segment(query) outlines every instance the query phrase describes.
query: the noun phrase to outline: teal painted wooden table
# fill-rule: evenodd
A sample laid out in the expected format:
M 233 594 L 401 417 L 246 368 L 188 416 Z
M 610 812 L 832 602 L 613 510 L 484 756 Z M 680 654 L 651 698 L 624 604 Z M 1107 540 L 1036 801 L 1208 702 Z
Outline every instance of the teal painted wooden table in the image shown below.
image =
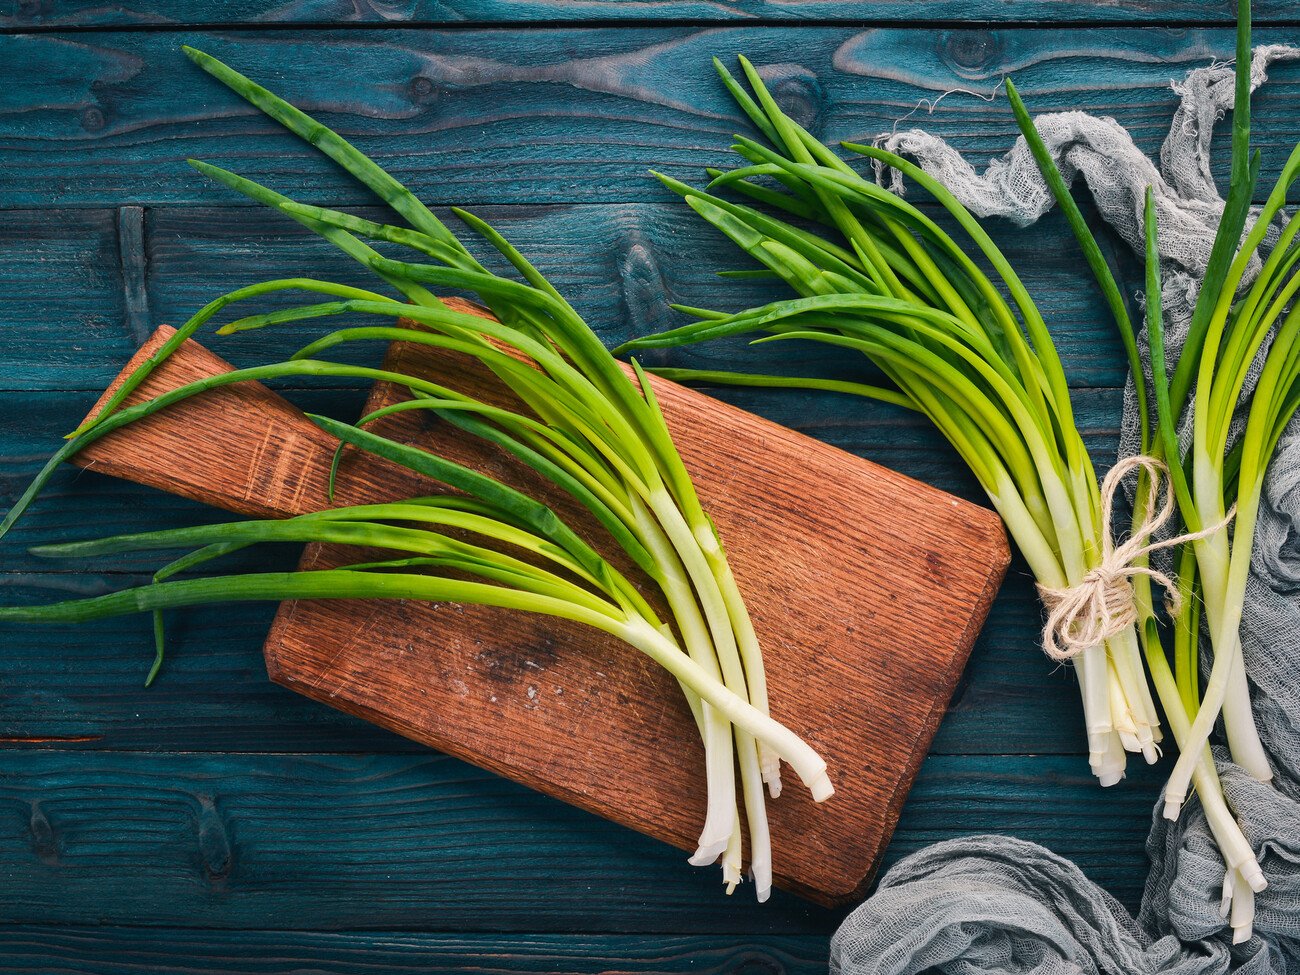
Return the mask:
M 871 0 L 584 2 L 561 0 L 253 3 L 134 0 L 114 5 L 15 0 L 0 6 L 0 506 L 8 504 L 149 331 L 239 283 L 321 267 L 351 273 L 325 246 L 202 181 L 182 161 L 196 155 L 332 205 L 365 206 L 365 197 L 182 59 L 181 42 L 228 57 L 352 137 L 432 202 L 472 204 L 509 235 L 614 342 L 671 323 L 670 301 L 749 304 L 767 296 L 755 283 L 712 279 L 732 255 L 645 173 L 650 165 L 687 180 L 725 158 L 729 134 L 744 128 L 713 76 L 708 56 L 742 53 L 774 68 L 778 96 L 825 140 L 868 138 L 949 88 L 987 93 L 1010 70 L 1037 112 L 1078 107 L 1114 116 L 1155 152 L 1175 103 L 1167 82 L 1231 50 L 1230 3 L 1158 0 L 1109 7 L 1073 0 L 921 0 L 904 8 Z M 712 872 L 689 869 L 681 854 L 270 685 L 259 652 L 270 609 L 190 611 L 175 621 L 165 676 L 148 692 L 140 687 L 152 651 L 146 620 L 0 633 L 0 971 L 402 972 L 407 970 L 819 972 L 839 915 L 780 894 L 760 909 L 745 895 L 724 899 Z M 1073 679 L 1034 650 L 1040 613 L 1023 570 L 1014 566 L 902 817 L 889 860 L 934 841 L 985 830 L 1044 842 L 1133 905 L 1145 875 L 1143 843 L 1160 772 L 1141 770 L 1103 796 L 1088 775 Z M 97 593 L 142 577 L 154 567 L 133 555 L 72 572 L 26 556 L 27 544 L 84 535 L 88 518 L 123 531 L 215 520 L 216 513 L 99 476 L 67 470 L 0 553 L 0 598 L 5 602 Z M 1065 357 L 1085 435 L 1103 465 L 1115 450 L 1124 358 L 1062 222 L 1052 217 L 1030 231 L 992 228 L 1045 310 Z M 724 399 L 972 499 L 978 491 L 937 437 L 920 422 L 883 407 L 828 394 L 718 391 Z M 981 158 L 1005 148 L 1015 128 L 1005 102 L 955 94 L 911 118 Z M 1258 135 L 1275 162 L 1297 137 L 1300 68 L 1281 65 L 1257 106 Z M 286 392 L 307 408 L 344 415 L 360 406 L 362 390 L 316 386 Z M 1295 37 L 1279 0 L 1257 4 L 1258 42 Z M 292 337 L 259 334 L 218 352 L 256 360 Z M 728 351 L 711 345 L 664 356 L 663 363 L 717 366 Z M 833 356 L 802 349 L 799 366 L 849 373 Z M 1138 266 L 1115 239 L 1103 235 L 1134 292 Z

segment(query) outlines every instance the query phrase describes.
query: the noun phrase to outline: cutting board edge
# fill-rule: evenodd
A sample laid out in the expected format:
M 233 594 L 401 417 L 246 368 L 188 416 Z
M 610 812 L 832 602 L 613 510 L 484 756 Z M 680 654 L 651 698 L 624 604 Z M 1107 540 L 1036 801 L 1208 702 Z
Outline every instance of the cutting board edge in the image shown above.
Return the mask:
M 177 331 L 172 325 L 160 324 L 150 334 L 113 379 L 88 412 L 83 422 L 97 416 L 102 410 L 108 400 L 140 365 L 157 351 Z M 235 366 L 225 363 L 232 371 Z
M 476 751 L 451 738 L 441 738 L 404 726 L 389 713 L 346 698 L 333 697 L 327 690 L 316 685 L 296 681 L 279 669 L 269 653 L 266 657 L 268 677 L 274 683 L 296 693 L 376 725 L 433 750 L 487 771 L 553 799 L 682 851 L 692 852 L 665 833 L 655 831 L 654 825 L 634 826 L 610 815 L 608 809 L 602 807 L 600 797 L 567 788 L 555 782 L 539 783 L 527 780 L 508 764 L 500 761 L 487 752 Z M 843 902 L 830 900 L 820 891 L 783 877 L 776 867 L 773 884 L 781 889 L 795 893 L 823 906 L 833 907 Z M 278 613 L 274 626 L 280 625 Z

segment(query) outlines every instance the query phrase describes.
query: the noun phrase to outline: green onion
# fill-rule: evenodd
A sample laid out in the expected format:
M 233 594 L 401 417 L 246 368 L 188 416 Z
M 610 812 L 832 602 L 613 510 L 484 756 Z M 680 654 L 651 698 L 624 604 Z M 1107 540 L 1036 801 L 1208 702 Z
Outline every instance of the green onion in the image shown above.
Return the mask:
M 774 190 L 756 194 L 757 180 L 774 176 L 799 204 L 786 210 L 810 216 L 825 229 L 817 234 L 704 190 L 662 177 L 693 209 L 802 297 L 734 314 L 700 312 L 696 323 L 626 344 L 625 349 L 673 346 L 728 336 L 763 334 L 761 341 L 807 340 L 862 351 L 894 386 L 842 389 L 909 406 L 929 416 L 965 460 L 1003 518 L 1042 587 L 1057 591 L 1076 585 L 1096 566 L 1101 552 L 1101 510 L 1095 475 L 1075 423 L 1066 378 L 1042 317 L 1010 265 L 970 214 L 943 187 L 903 159 L 867 146 L 847 145 L 850 150 L 898 167 L 932 193 L 972 240 L 977 254 L 996 272 L 996 284 L 952 237 L 922 211 L 864 178 L 780 111 L 751 65 L 741 60 L 751 94 L 720 67 L 724 81 L 772 144 L 737 138 L 735 147 L 747 165 L 714 176 L 713 185 L 737 188 L 767 203 Z M 1136 634 L 1130 629 L 1077 655 L 1092 769 L 1106 785 L 1123 776 L 1125 749 L 1155 761 L 1161 733 Z M 738 381 L 747 385 L 797 385 L 789 379 L 746 375 Z M 708 381 L 727 381 L 727 374 L 709 373 Z
M 1250 152 L 1250 5 L 1239 3 L 1230 188 L 1185 342 L 1170 380 L 1166 380 L 1154 206 L 1147 195 L 1148 335 L 1151 347 L 1159 436 L 1149 451 L 1169 458 L 1175 496 L 1187 531 L 1197 534 L 1176 560 L 1177 584 L 1187 612 L 1174 622 L 1174 689 L 1160 692 L 1181 752 L 1165 788 L 1164 816 L 1177 819 L 1191 783 L 1196 788 L 1228 865 L 1224 882 L 1224 908 L 1237 943 L 1251 937 L 1254 896 L 1265 880 L 1251 851 L 1239 844 L 1239 827 L 1229 817 L 1208 749 L 1209 736 L 1221 714 L 1233 761 L 1261 782 L 1273 775 L 1254 722 L 1240 639 L 1246 584 L 1264 478 L 1278 439 L 1300 404 L 1300 313 L 1292 302 L 1300 287 L 1298 233 L 1300 220 L 1290 219 L 1252 285 L 1241 294 L 1245 272 L 1300 172 L 1300 146 L 1294 150 L 1250 231 L 1242 236 L 1260 166 L 1260 154 Z M 1148 620 L 1148 661 L 1155 680 L 1168 682 L 1168 665 L 1152 620 Z M 1212 665 L 1202 693 L 1197 665 L 1199 620 L 1203 612 L 1211 639 Z M 1187 457 L 1180 452 L 1175 425 L 1186 407 L 1191 413 L 1192 442 Z M 1247 374 L 1255 363 L 1261 368 L 1254 392 L 1245 394 Z M 1246 427 L 1232 443 L 1234 422 L 1244 411 Z
M 307 278 L 271 281 L 230 292 L 202 309 L 135 372 L 97 415 L 73 432 L 0 525 L 2 536 L 39 493 L 57 465 L 102 436 L 192 396 L 240 382 L 298 376 L 343 376 L 391 382 L 412 396 L 353 425 L 317 415 L 309 418 L 352 448 L 367 450 L 463 493 L 333 510 L 280 521 L 253 521 L 45 547 L 39 555 L 92 555 L 142 548 L 190 548 L 191 552 L 162 568 L 151 585 L 102 597 L 44 606 L 0 609 L 0 620 L 73 621 L 135 611 L 154 612 L 158 667 L 162 652 L 162 610 L 222 600 L 314 598 L 420 598 L 498 606 L 574 620 L 614 634 L 652 657 L 680 681 L 704 743 L 709 802 L 693 864 L 720 862 L 729 892 L 740 881 L 743 856 L 735 779 L 737 759 L 749 836 L 749 865 L 760 901 L 770 894 L 772 865 L 763 786 L 780 794 L 779 761 L 788 761 L 819 802 L 834 793 L 823 761 L 804 741 L 768 716 L 768 693 L 758 641 L 719 537 L 673 442 L 648 379 L 635 363 L 630 378 L 572 306 L 497 231 L 463 210 L 456 213 L 520 274 L 521 281 L 493 274 L 407 189 L 334 133 L 214 59 L 187 48 L 196 63 L 344 167 L 410 223 L 409 227 L 383 224 L 304 204 L 223 169 L 195 162 L 198 170 L 303 224 L 355 259 L 400 297 Z M 341 328 L 314 339 L 290 359 L 209 377 L 133 406 L 125 401 L 182 342 L 234 304 L 296 289 L 329 299 L 228 321 L 221 333 L 300 325 L 338 316 L 380 318 L 386 323 Z M 661 594 L 672 619 L 662 621 L 641 591 L 546 505 L 507 485 L 424 449 L 390 440 L 365 427 L 383 415 L 402 410 L 427 410 L 515 457 L 583 505 Z M 509 407 L 484 403 L 445 382 L 323 359 L 334 347 L 367 341 L 405 341 L 439 348 L 488 369 L 515 398 Z M 244 546 L 276 541 L 324 541 L 385 550 L 399 556 L 328 570 L 173 580 L 174 575 Z M 489 306 L 498 321 L 453 311 L 429 289 L 469 291 Z M 406 248 L 416 261 L 385 258 L 370 243 Z M 442 528 L 478 536 L 484 544 L 453 539 Z
M 1232 183 L 1206 281 L 1198 297 L 1192 335 L 1176 366 L 1171 416 L 1182 407 L 1191 376 L 1196 378 L 1190 401 L 1192 444 L 1185 462 L 1190 467 L 1190 497 L 1180 497 L 1180 507 L 1187 525 L 1219 525 L 1235 510 L 1235 520 L 1195 543 L 1195 575 L 1201 590 L 1213 659 L 1187 740 L 1165 788 L 1165 816 L 1177 818 L 1198 758 L 1221 714 L 1233 761 L 1262 782 L 1273 775 L 1253 721 L 1240 638 L 1244 599 L 1263 484 L 1276 443 L 1300 402 L 1294 394 L 1300 379 L 1300 310 L 1292 301 L 1300 287 L 1300 274 L 1295 274 L 1300 248 L 1296 242 L 1300 219 L 1289 220 L 1255 281 L 1241 294 L 1245 272 L 1300 173 L 1300 145 L 1292 153 L 1249 232 L 1240 237 L 1259 162 L 1249 151 L 1250 6 L 1244 2 L 1239 13 Z M 1237 908 L 1236 897 L 1250 897 L 1240 878 L 1230 873 L 1224 889 L 1234 900 L 1232 920 L 1236 939 L 1249 937 L 1251 911 Z M 1247 373 L 1258 362 L 1260 371 L 1253 393 L 1245 394 Z M 1244 410 L 1245 428 L 1232 443 L 1234 419 Z M 1196 651 L 1191 647 L 1177 646 L 1176 659 Z
M 1142 425 L 1142 451 L 1169 460 L 1172 489 L 1188 533 L 1210 532 L 1187 545 L 1174 564 L 1184 614 L 1173 621 L 1175 676 L 1171 679 L 1152 604 L 1150 579 L 1139 577 L 1135 589 L 1146 659 L 1181 751 L 1165 791 L 1165 816 L 1177 818 L 1190 783 L 1194 783 L 1226 861 L 1224 903 L 1231 902 L 1234 941 L 1247 940 L 1251 931 L 1254 893 L 1265 881 L 1229 810 L 1208 749 L 1208 734 L 1222 712 L 1233 759 L 1255 777 L 1267 781 L 1272 775 L 1253 721 L 1238 634 L 1247 566 L 1264 471 L 1275 442 L 1267 431 L 1281 431 L 1298 405 L 1284 396 L 1296 380 L 1283 363 L 1294 344 L 1294 332 L 1284 323 L 1269 354 L 1278 353 L 1272 371 L 1265 360 L 1269 391 L 1250 405 L 1257 425 L 1229 449 L 1227 432 L 1242 392 L 1246 371 L 1300 281 L 1290 274 L 1299 253 L 1292 245 L 1297 226 L 1293 220 L 1243 303 L 1232 305 L 1245 268 L 1300 169 L 1300 149 L 1293 154 L 1250 235 L 1240 242 L 1260 166 L 1259 153 L 1250 154 L 1250 7 L 1247 1 L 1239 5 L 1230 188 L 1188 332 L 1171 380 L 1166 377 L 1155 206 L 1149 189 L 1146 200 L 1147 318 L 1159 436 L 1149 443 L 1145 416 Z M 1092 256 L 1096 250 L 1056 168 L 1010 83 L 1008 89 L 1022 131 L 1105 289 L 1109 270 Z M 1215 660 L 1202 701 L 1197 663 L 1201 606 L 1211 627 Z M 1191 459 L 1183 458 L 1177 442 L 1176 425 L 1196 379 Z M 1141 411 L 1145 411 L 1145 389 L 1130 330 L 1120 322 Z M 1232 497 L 1237 517 L 1230 553 L 1226 525 Z M 1140 482 L 1135 505 L 1135 519 L 1153 486 Z M 1249 461 L 1245 472 L 1254 488 L 1241 484 L 1243 458 Z
M 1193 755 L 1189 778 L 1194 783 L 1210 828 L 1226 861 L 1225 886 L 1238 906 L 1253 902 L 1253 891 L 1262 888 L 1264 879 L 1254 855 L 1228 805 L 1208 743 L 1192 738 L 1193 722 L 1199 712 L 1197 662 L 1199 621 L 1203 596 L 1197 575 L 1193 544 L 1185 544 L 1176 561 L 1178 590 L 1183 612 L 1173 620 L 1175 672 L 1171 673 L 1150 606 L 1149 587 L 1144 609 L 1148 615 L 1143 635 L 1148 667 L 1182 755 Z M 1148 188 L 1145 205 L 1145 238 L 1147 317 L 1161 453 L 1176 460 L 1169 467 L 1174 494 L 1190 530 L 1199 532 L 1201 525 L 1197 518 L 1187 519 L 1191 497 L 1179 457 L 1165 364 L 1160 294 L 1160 265 L 1157 247 L 1157 220 L 1152 195 Z M 1234 940 L 1245 940 L 1249 935 L 1249 919 L 1238 910 Z

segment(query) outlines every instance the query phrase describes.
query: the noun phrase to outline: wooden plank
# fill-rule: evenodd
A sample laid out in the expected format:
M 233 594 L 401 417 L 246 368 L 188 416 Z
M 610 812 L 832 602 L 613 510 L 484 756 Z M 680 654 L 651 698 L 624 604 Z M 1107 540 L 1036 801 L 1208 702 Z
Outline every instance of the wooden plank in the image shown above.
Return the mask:
M 0 37 L 0 56 L 14 82 L 0 92 L 0 152 L 9 164 L 0 207 L 231 202 L 231 193 L 204 180 L 183 164 L 188 155 L 204 158 L 318 203 L 370 203 L 323 160 L 183 59 L 178 44 L 195 43 L 262 79 L 376 156 L 432 203 L 646 201 L 668 198 L 645 174 L 652 167 L 685 179 L 698 180 L 703 166 L 727 162 L 731 133 L 749 130 L 716 79 L 709 59 L 743 52 L 764 66 L 782 104 L 824 140 L 869 139 L 908 116 L 981 160 L 1007 149 L 1017 131 L 1004 99 L 984 100 L 1012 72 L 1035 112 L 1077 109 L 1115 117 L 1153 154 L 1165 137 L 1176 101 L 1169 80 L 1232 53 L 1231 30 L 1102 28 L 1073 31 L 884 28 L 861 32 L 839 28 L 639 28 L 590 30 L 368 31 L 135 32 Z M 1254 138 L 1265 154 L 1263 186 L 1269 185 L 1292 147 L 1300 83 L 1300 65 L 1278 65 L 1256 105 Z M 1256 43 L 1289 42 L 1291 32 L 1263 29 Z M 956 88 L 984 96 L 953 94 L 930 114 L 917 109 Z M 323 82 L 322 69 L 348 64 Z
M 405 975 L 427 975 L 432 972 L 498 973 L 502 975 L 563 972 L 572 975 L 598 975 L 614 971 L 631 975 L 669 975 L 687 972 L 708 975 L 742 972 L 780 972 L 789 975 L 817 975 L 826 971 L 829 947 L 826 935 L 743 936 L 729 935 L 439 935 L 410 931 L 347 933 L 288 931 L 215 931 L 189 927 L 158 929 L 143 933 L 136 927 L 46 926 L 0 926 L 0 973 L 75 972 L 79 975 L 174 975 L 179 968 L 215 975 L 280 975 L 287 971 L 327 975 L 355 975 L 360 970 Z
M 1232 24 L 1232 5 L 1191 0 L 1141 0 L 1131 3 L 1094 3 L 1083 0 L 974 0 L 965 4 L 949 0 L 916 0 L 904 8 L 884 0 L 627 0 L 615 4 L 583 0 L 406 0 L 401 4 L 342 3 L 337 0 L 283 0 L 270 4 L 236 0 L 183 4 L 153 0 L 137 0 L 105 6 L 94 0 L 78 0 L 57 5 L 19 4 L 0 15 L 0 29 L 27 30 L 129 26 L 170 28 L 239 25 L 299 24 L 305 26 L 370 24 L 378 27 L 396 24 L 485 25 L 494 23 L 552 25 L 564 21 L 582 24 L 625 21 L 666 22 L 681 20 L 729 23 L 760 19 L 768 25 L 794 26 L 802 22 L 897 23 L 902 13 L 909 21 L 1122 23 L 1164 25 L 1178 20 Z M 1256 0 L 1253 13 L 1256 24 L 1291 19 L 1295 10 L 1282 0 Z
M 96 237 L 83 211 L 0 211 L 0 284 L 11 298 L 0 311 L 0 329 L 23 335 L 22 342 L 0 344 L 0 387 L 12 389 L 103 389 L 155 324 L 180 324 L 215 296 L 255 281 L 307 273 L 333 280 L 363 281 L 363 272 L 331 246 L 279 214 L 248 207 L 168 208 L 143 214 L 140 255 L 121 274 L 114 270 L 120 214 L 92 211 Z M 665 202 L 644 204 L 483 207 L 478 212 L 505 233 L 577 305 L 611 345 L 686 320 L 668 307 L 675 302 L 737 310 L 789 295 L 779 284 L 716 278 L 715 271 L 749 264 L 735 249 L 683 205 Z M 1097 290 L 1081 271 L 1075 244 L 1064 222 L 1053 216 L 1024 231 L 993 221 L 993 234 L 1049 320 L 1074 386 L 1118 386 L 1125 380 L 1125 355 Z M 724 368 L 734 367 L 861 379 L 867 363 L 812 343 L 750 348 L 739 342 L 646 353 L 645 362 Z M 236 363 L 268 362 L 288 356 L 320 330 L 296 325 L 221 338 L 213 325 L 201 338 L 213 350 Z M 1126 293 L 1140 291 L 1135 258 L 1120 244 L 1114 247 Z M 147 289 L 132 321 L 125 315 L 123 273 L 129 272 Z M 50 271 L 75 285 L 48 300 Z M 379 348 L 368 345 L 356 354 L 366 361 L 378 362 Z M 381 209 L 359 211 L 368 217 L 386 218 Z M 270 307 L 265 301 L 246 306 L 249 312 Z M 243 313 L 236 307 L 222 321 Z
M 4 631 L 5 680 L 0 692 L 0 747 L 8 754 L 16 749 L 72 748 L 140 751 L 412 753 L 423 747 L 338 711 L 323 707 L 267 681 L 261 650 L 276 607 L 251 604 L 238 609 L 210 608 L 167 614 L 168 653 L 162 674 L 151 688 L 142 687 L 154 654 L 150 623 L 142 616 L 109 620 L 91 627 L 53 627 L 35 631 Z M 148 581 L 148 577 L 83 571 L 78 572 L 0 575 L 0 601 L 9 604 L 88 596 Z M 290 570 L 297 559 L 294 552 L 282 551 L 248 570 Z
M 234 613 L 218 606 L 168 614 L 169 653 L 161 678 L 148 690 L 141 685 L 154 653 L 150 625 L 145 616 L 102 621 L 93 628 L 68 626 L 5 631 L 6 680 L 0 691 L 0 744 L 7 748 L 73 747 L 91 749 L 266 752 L 410 753 L 423 747 L 342 712 L 322 707 L 267 681 L 260 651 L 274 614 L 273 607 L 249 605 Z M 1041 614 L 1028 577 L 1015 566 L 995 604 L 930 750 L 935 754 L 1084 754 L 1078 692 L 1072 671 L 1053 666 L 1036 651 Z M 148 577 L 108 573 L 78 566 L 77 571 L 0 573 L 0 603 L 43 602 L 105 592 L 146 581 Z M 230 571 L 290 569 L 295 555 L 282 550 L 230 565 Z
M 83 747 L 217 751 L 409 751 L 405 740 L 277 689 L 266 681 L 259 649 L 272 615 L 270 607 L 248 606 L 235 615 L 216 608 L 169 613 L 170 655 L 162 678 L 147 692 L 140 685 L 153 651 L 147 619 L 127 618 L 86 627 L 14 628 L 5 632 L 8 681 L 0 688 L 0 734 L 40 746 L 39 738 L 86 737 Z M 952 705 L 932 746 L 939 753 L 1079 753 L 1078 693 L 1070 670 L 1051 667 L 1034 649 L 1042 615 L 1023 567 L 1016 564 L 998 596 Z M 181 498 L 67 467 L 3 543 L 0 602 L 47 601 L 123 587 L 138 579 L 117 573 L 153 571 L 161 559 L 143 552 L 103 560 L 60 563 L 28 557 L 26 546 L 111 531 L 140 531 L 208 522 L 228 517 Z M 978 502 L 980 495 L 942 441 L 920 421 L 874 404 L 828 394 L 714 390 L 735 404 Z M 93 402 L 94 395 L 0 394 L 0 509 L 9 506 L 63 432 L 73 427 Z M 1119 402 L 1118 390 L 1077 392 L 1077 416 L 1099 466 L 1113 458 Z M 298 392 L 290 398 L 305 409 L 342 417 L 357 416 L 362 403 L 358 392 Z M 264 550 L 221 564 L 232 572 L 292 566 L 293 551 Z M 101 520 L 93 527 L 85 523 L 88 510 Z
M 265 751 L 408 752 L 417 746 L 340 712 L 325 709 L 267 683 L 259 651 L 274 612 L 268 607 L 249 607 L 234 615 L 222 609 L 197 609 L 169 615 L 169 655 L 162 679 L 147 691 L 140 685 L 153 655 L 149 624 L 143 617 L 98 623 L 92 640 L 84 626 L 6 632 L 7 683 L 0 729 L 0 742 L 7 747 L 46 747 L 71 741 L 85 748 Z M 1050 667 L 1035 652 L 1038 612 L 1029 582 L 1016 575 L 1004 587 L 931 750 L 938 754 L 1031 752 L 1080 755 L 1082 747 L 1075 682 L 1069 671 Z M 111 591 L 148 578 L 86 571 L 58 573 L 6 573 L 0 576 L 0 599 L 7 603 L 38 602 Z M 230 570 L 291 568 L 293 556 L 281 552 L 278 557 Z
M 10 752 L 0 784 L 0 890 L 9 924 L 85 924 L 241 928 L 273 924 L 282 929 L 450 932 L 517 932 L 829 933 L 842 915 L 778 892 L 766 906 L 722 894 L 711 871 L 690 869 L 676 851 L 462 763 L 437 755 L 367 756 L 148 754 L 71 751 Z M 902 818 L 886 862 L 931 843 L 977 832 L 1003 832 L 1038 842 L 1076 861 L 1087 874 L 1132 907 L 1147 871 L 1143 844 L 1162 770 L 1134 769 L 1130 780 L 1102 793 L 1078 757 L 991 756 L 927 759 Z
M 476 212 L 507 236 L 577 306 L 609 345 L 688 321 L 670 307 L 673 302 L 736 310 L 792 296 L 780 282 L 727 281 L 716 276 L 717 270 L 751 266 L 749 261 L 683 204 L 643 204 L 479 207 Z M 233 208 L 151 210 L 147 230 L 150 297 L 155 321 L 177 324 L 213 296 L 253 281 L 300 273 L 306 268 L 327 279 L 356 280 L 360 274 L 353 262 L 300 226 L 263 209 Z M 995 220 L 992 234 L 1035 298 L 1069 367 L 1069 381 L 1076 386 L 1120 386 L 1127 377 L 1126 357 L 1097 288 L 1081 272 L 1076 245 L 1065 221 L 1053 216 L 1024 231 Z M 739 342 L 642 353 L 643 362 L 711 368 L 743 368 L 860 378 L 867 365 L 813 343 L 753 349 Z M 313 329 L 298 327 L 203 339 L 215 351 L 235 361 L 258 362 L 286 356 L 308 341 Z M 1122 243 L 1110 240 L 1126 293 L 1140 290 L 1140 267 Z M 379 209 L 362 211 L 373 219 L 392 219 Z M 451 226 L 461 226 L 450 213 L 441 213 Z M 240 255 L 236 262 L 225 256 L 233 249 Z
M 660 406 L 711 517 L 719 528 L 762 646 L 775 715 L 808 741 L 829 763 L 837 792 L 833 817 L 796 787 L 768 811 L 774 846 L 784 852 L 774 865 L 774 883 L 829 904 L 857 897 L 866 886 L 1010 558 L 1001 522 L 991 513 L 667 381 L 651 377 Z M 274 681 L 685 849 L 694 849 L 705 806 L 704 778 L 682 776 L 683 763 L 703 764 L 694 722 L 670 675 L 621 641 L 560 620 L 498 609 L 404 600 L 385 604 L 326 601 L 285 603 L 266 645 L 267 670 Z M 245 385 L 194 398 L 87 447 L 74 462 L 246 515 L 276 517 L 320 509 L 333 440 L 265 386 Z M 495 448 L 412 412 L 386 418 L 373 429 L 401 442 L 433 442 L 437 453 L 490 474 L 554 506 L 563 519 L 608 554 L 607 534 L 580 504 Z M 384 362 L 388 370 L 446 381 L 477 399 L 515 406 L 489 371 L 468 358 L 416 345 L 396 345 Z M 372 502 L 440 489 L 370 454 L 356 453 L 340 468 L 336 503 Z M 231 368 L 191 341 L 142 385 L 138 399 Z M 302 565 L 316 569 L 348 562 L 345 550 L 308 548 Z M 368 413 L 401 398 L 393 386 L 379 385 L 366 407 Z M 173 333 L 160 328 L 123 372 L 123 377 Z M 635 783 L 611 771 L 637 768 Z M 630 560 L 615 562 L 638 579 Z
M 0 211 L 0 287 L 7 297 L 0 312 L 0 388 L 9 390 L 48 387 L 70 389 L 102 388 L 115 376 L 120 363 L 138 344 L 125 327 L 125 291 L 119 246 L 117 211 L 105 210 Z
M 732 388 L 709 388 L 712 397 L 976 503 L 987 503 L 976 483 L 941 436 L 921 417 L 892 407 L 841 394 L 785 390 L 761 391 Z M 185 500 L 68 467 L 56 473 L 46 491 L 3 540 L 3 570 L 46 571 L 58 565 L 26 556 L 28 546 L 107 531 L 124 532 L 184 526 L 229 517 Z M 23 492 L 68 431 L 74 428 L 96 399 L 96 393 L 0 393 L 0 508 L 6 509 Z M 1121 390 L 1076 390 L 1073 399 L 1078 425 L 1098 471 L 1112 464 L 1117 443 Z M 358 416 L 363 396 L 357 391 L 287 389 L 285 393 L 300 408 L 342 418 Z M 154 556 L 125 552 L 106 563 L 116 570 L 143 572 L 158 568 Z M 87 513 L 92 511 L 97 521 L 88 524 Z

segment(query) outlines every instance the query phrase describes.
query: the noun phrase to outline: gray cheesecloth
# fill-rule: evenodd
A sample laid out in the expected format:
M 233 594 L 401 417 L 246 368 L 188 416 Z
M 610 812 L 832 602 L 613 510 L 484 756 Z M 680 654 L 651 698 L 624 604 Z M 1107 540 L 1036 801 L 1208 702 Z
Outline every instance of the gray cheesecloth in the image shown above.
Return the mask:
M 1226 751 L 1217 751 L 1225 792 L 1263 866 L 1269 887 L 1257 896 L 1254 937 L 1236 948 L 1218 911 L 1224 867 L 1198 803 L 1190 802 L 1177 822 L 1167 822 L 1157 805 L 1147 847 L 1152 866 L 1137 919 L 1068 861 L 1035 844 L 1004 836 L 975 836 L 936 844 L 901 861 L 883 878 L 876 893 L 849 916 L 831 941 L 831 970 L 848 975 L 902 975 L 934 969 L 946 973 L 1087 973 L 1208 975 L 1221 972 L 1300 973 L 1300 426 L 1292 422 L 1271 464 L 1260 512 L 1241 634 L 1257 723 L 1276 774 L 1272 785 L 1258 783 L 1227 761 Z M 1116 122 L 1076 112 L 1040 116 L 1035 123 L 1069 183 L 1081 174 L 1103 217 L 1140 254 L 1142 250 L 1142 202 L 1147 185 L 1153 186 L 1159 222 L 1163 304 L 1171 366 L 1182 343 L 1223 204 L 1210 174 L 1209 151 L 1213 127 L 1233 105 L 1233 70 L 1225 63 L 1193 71 L 1175 91 L 1182 98 L 1156 167 Z M 953 148 L 915 129 L 880 138 L 880 145 L 913 158 L 979 216 L 1000 216 L 1026 226 L 1044 213 L 1053 202 L 1023 139 L 980 175 Z M 1256 49 L 1252 63 L 1252 86 L 1263 83 L 1268 65 L 1276 60 L 1300 58 L 1300 49 L 1277 46 Z M 1120 455 L 1138 451 L 1130 377 Z M 899 190 L 896 173 L 877 173 Z

